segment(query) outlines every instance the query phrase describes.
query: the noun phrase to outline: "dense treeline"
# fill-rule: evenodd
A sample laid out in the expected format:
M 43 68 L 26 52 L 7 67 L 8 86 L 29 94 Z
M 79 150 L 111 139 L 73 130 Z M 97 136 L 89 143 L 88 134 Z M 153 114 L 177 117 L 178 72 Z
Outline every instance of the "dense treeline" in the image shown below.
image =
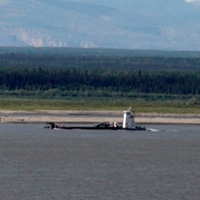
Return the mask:
M 165 57 L 158 57 L 124 56 L 112 56 L 106 55 L 102 56 L 76 55 L 55 55 L 57 54 L 52 55 L 34 54 L 28 55 L 30 54 L 19 54 L 9 53 L 7 54 L 0 54 L 0 67 L 42 67 L 48 68 L 52 67 L 69 68 L 94 69 L 104 69 L 129 71 L 136 70 L 160 71 L 164 70 L 171 71 L 178 71 L 182 70 L 187 71 L 191 71 L 195 70 L 196 71 L 200 70 L 200 58 L 187 58 Z
M 51 48 L 53 47 L 42 47 L 38 48 L 30 47 L 0 47 L 0 55 L 7 54 L 35 55 L 46 56 L 44 55 L 53 56 L 55 55 L 60 56 L 112 56 L 118 56 L 145 57 L 155 57 L 176 58 L 200 58 L 200 52 L 198 51 L 172 51 L 150 50 L 144 50 L 124 49 L 120 49 L 88 48 L 78 48 L 62 47 L 64 48 L 57 47 Z
M 94 96 L 98 97 L 103 96 L 114 96 L 116 97 L 127 96 L 133 97 L 137 94 L 158 94 L 169 95 L 173 94 L 178 95 L 193 95 L 200 94 L 200 57 L 199 52 L 174 52 L 174 57 L 172 52 L 150 51 L 95 49 L 55 48 L 0 48 L 0 95 L 9 94 L 14 94 L 27 96 L 30 95 L 40 95 L 45 93 L 50 96 L 57 95 L 58 97 L 73 96 Z
M 4 68 L 0 68 L 0 87 L 1 91 L 6 90 L 12 91 L 17 90 L 28 90 L 32 91 L 41 90 L 43 91 L 51 89 L 58 89 L 62 91 L 97 91 L 117 92 L 130 93 L 128 92 L 137 93 L 146 93 L 169 94 L 200 94 L 200 72 L 170 72 L 162 71 L 158 72 L 142 71 L 128 71 L 106 70 L 93 70 L 70 68 L 52 68 L 18 67 L 19 68 L 11 67 L 6 67 Z

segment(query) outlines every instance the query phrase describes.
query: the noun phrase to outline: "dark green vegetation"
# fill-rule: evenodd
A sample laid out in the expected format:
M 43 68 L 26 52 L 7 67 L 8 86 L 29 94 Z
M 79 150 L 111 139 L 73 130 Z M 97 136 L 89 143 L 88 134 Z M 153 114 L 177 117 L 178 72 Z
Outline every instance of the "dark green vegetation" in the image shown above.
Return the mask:
M 176 70 L 177 71 L 184 70 L 188 71 L 199 70 L 200 68 L 200 52 L 175 52 L 155 51 L 117 50 L 99 49 L 95 49 L 55 48 L 0 48 L 0 67 L 35 67 L 48 68 L 52 67 L 61 68 L 67 68 L 90 69 L 88 70 L 95 69 L 114 70 L 114 71 L 118 70 L 129 71 L 136 70 L 159 71 L 163 70 L 172 71 Z
M 181 95 L 192 94 L 200 94 L 200 72 L 161 72 L 135 71 L 101 70 L 92 70 L 72 68 L 44 68 L 24 67 L 0 68 L 0 88 L 2 92 L 6 90 L 9 91 L 19 91 L 23 90 L 25 93 L 29 91 L 33 93 L 43 91 L 41 92 L 48 91 L 52 96 L 59 95 L 64 97 L 67 96 L 94 96 L 98 97 L 105 96 L 113 97 L 118 96 L 127 96 L 132 97 L 136 94 L 144 93 L 149 94 L 149 93 L 160 94 L 177 94 Z
M 95 49 L 89 48 L 91 49 L 79 48 L 49 48 L 43 47 L 39 48 L 29 47 L 8 47 L 10 48 L 4 47 L 0 47 L 0 53 L 1 55 L 5 54 L 10 55 L 8 54 L 29 55 L 36 55 L 65 56 L 70 56 L 68 55 L 75 56 L 118 56 L 123 57 L 121 56 L 142 57 L 154 57 L 175 58 L 200 58 L 200 52 L 198 51 L 170 51 L 150 50 L 137 50 L 117 49 Z
M 42 48 L 38 49 L 26 48 L 0 48 L 0 91 L 1 103 L 1 107 L 11 109 L 24 108 L 18 104 L 18 100 L 10 100 L 10 105 L 8 99 L 9 98 L 29 99 L 29 101 L 22 101 L 25 109 L 42 109 L 42 107 L 46 109 L 92 109 L 96 108 L 103 109 L 120 109 L 131 105 L 137 108 L 137 112 L 175 112 L 184 113 L 183 107 L 187 112 L 196 113 L 200 103 L 200 59 L 198 52 L 183 52 L 181 57 L 178 56 L 181 52 L 174 52 L 174 56 L 171 56 L 172 52 L 163 52 L 149 51 L 108 50 L 58 49 L 50 49 Z M 48 99 L 55 99 L 44 103 L 36 103 L 38 99 Z M 31 105 L 31 99 L 35 99 Z M 25 108 L 26 103 L 29 107 Z M 59 103 L 54 105 L 55 101 Z M 180 108 L 178 112 L 176 108 Z
M 163 99 L 165 100 L 158 99 L 154 100 L 143 98 L 135 97 L 137 98 L 105 98 L 107 97 L 101 98 L 96 98 L 92 97 L 88 98 L 81 98 L 73 97 L 65 99 L 45 99 L 44 97 L 40 99 L 38 98 L 31 99 L 17 98 L 13 96 L 6 97 L 0 99 L 0 110 L 26 110 L 30 111 L 37 110 L 126 110 L 130 106 L 132 107 L 133 111 L 137 112 L 148 113 L 168 113 L 183 114 L 187 113 L 194 114 L 199 114 L 199 101 L 196 99 L 189 99 L 192 98 L 187 96 L 185 100 L 183 96 L 180 100 L 179 97 L 180 96 L 174 97 L 174 100 L 169 100 Z

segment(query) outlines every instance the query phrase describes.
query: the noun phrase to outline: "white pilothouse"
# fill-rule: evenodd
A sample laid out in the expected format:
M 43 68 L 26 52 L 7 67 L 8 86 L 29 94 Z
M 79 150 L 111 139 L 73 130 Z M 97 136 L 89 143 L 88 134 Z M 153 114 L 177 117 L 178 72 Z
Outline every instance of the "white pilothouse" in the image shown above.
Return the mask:
M 123 121 L 123 125 L 122 128 L 124 129 L 128 128 L 132 128 L 136 127 L 135 123 L 134 122 L 135 116 L 132 114 L 131 109 L 130 107 L 127 111 L 124 111 Z

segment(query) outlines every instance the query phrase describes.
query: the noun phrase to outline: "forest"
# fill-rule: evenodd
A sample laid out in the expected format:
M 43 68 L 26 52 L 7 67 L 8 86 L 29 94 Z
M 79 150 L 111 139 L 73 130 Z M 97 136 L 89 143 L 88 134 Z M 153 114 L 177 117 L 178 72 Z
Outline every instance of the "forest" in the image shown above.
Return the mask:
M 71 68 L 50 68 L 18 67 L 19 68 L 11 67 L 4 68 L 0 68 L 0 91 L 6 90 L 11 91 L 17 90 L 36 91 L 41 90 L 41 91 L 57 89 L 64 94 L 69 95 L 69 92 L 66 93 L 66 91 L 94 92 L 95 91 L 97 95 L 104 91 L 105 95 L 113 93 L 147 93 L 163 94 L 196 95 L 200 94 L 200 72 L 187 72 L 183 71 L 179 72 L 175 71 L 171 72 L 163 71 L 156 72 L 142 71 L 131 71 L 99 70 L 94 70 Z
M 117 71 L 115 70 L 130 71 L 135 70 L 135 71 L 139 70 L 150 71 L 200 71 L 200 58 L 183 57 L 185 58 L 177 57 L 141 56 L 128 56 L 104 55 L 74 55 L 62 54 L 64 55 L 56 54 L 26 54 L 8 53 L 0 54 L 0 68 L 5 67 L 31 67 L 38 68 L 36 67 L 47 68 L 72 68 L 94 70 L 92 69 L 98 70 L 102 69 L 103 70 L 112 70 Z
M 95 99 L 101 102 L 101 99 L 110 98 L 117 100 L 121 99 L 130 101 L 140 99 L 147 101 L 158 100 L 175 100 L 179 99 L 200 104 L 193 98 L 200 100 L 200 57 L 199 52 L 173 52 L 153 51 L 119 50 L 109 50 L 99 49 L 95 50 L 89 49 L 89 50 L 69 48 L 38 48 L 0 48 L 0 98 L 32 98 L 64 99 L 75 98 L 79 100 L 84 98 Z

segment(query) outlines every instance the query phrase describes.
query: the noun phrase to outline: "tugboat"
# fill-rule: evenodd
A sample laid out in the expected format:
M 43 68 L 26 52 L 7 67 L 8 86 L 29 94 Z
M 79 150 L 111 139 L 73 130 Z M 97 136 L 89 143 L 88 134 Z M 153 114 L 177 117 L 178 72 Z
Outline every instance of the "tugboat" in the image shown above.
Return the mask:
M 124 111 L 123 120 L 123 124 L 121 128 L 123 130 L 146 130 L 146 127 L 144 126 L 140 126 L 135 124 L 135 115 L 133 115 L 131 111 L 131 107 L 128 107 L 130 108 L 126 111 Z
M 97 124 L 93 126 L 63 126 L 59 125 L 54 122 L 50 122 L 46 123 L 47 127 L 46 125 L 47 128 L 56 129 L 77 129 L 94 130 L 127 130 L 131 131 L 142 130 L 146 130 L 146 127 L 144 126 L 140 126 L 136 125 L 134 121 L 135 117 L 132 113 L 131 110 L 131 109 L 130 107 L 127 111 L 124 111 L 123 119 L 123 123 L 122 126 L 120 125 L 116 122 L 102 122 Z

